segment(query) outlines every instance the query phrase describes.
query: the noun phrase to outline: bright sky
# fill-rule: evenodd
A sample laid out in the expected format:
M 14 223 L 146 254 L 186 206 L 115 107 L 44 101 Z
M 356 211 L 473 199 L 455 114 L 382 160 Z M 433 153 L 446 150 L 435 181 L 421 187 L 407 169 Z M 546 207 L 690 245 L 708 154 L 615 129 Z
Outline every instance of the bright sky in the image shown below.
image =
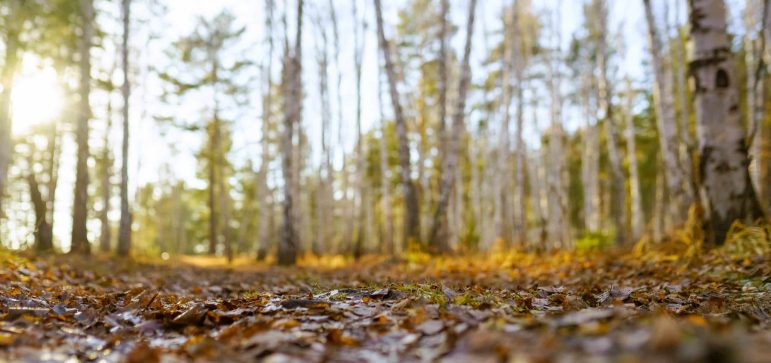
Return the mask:
M 135 19 L 133 40 L 132 59 L 138 70 L 133 74 L 134 92 L 132 99 L 132 191 L 139 185 L 161 179 L 182 179 L 194 185 L 204 186 L 196 177 L 197 166 L 194 154 L 200 147 L 202 135 L 159 126 L 153 117 L 171 114 L 183 119 L 199 121 L 210 100 L 200 95 L 193 97 L 171 111 L 158 100 L 160 84 L 146 69 L 148 64 L 160 68 L 170 64 L 166 54 L 172 41 L 191 32 L 199 16 L 212 17 L 224 8 L 236 15 L 237 24 L 248 27 L 243 39 L 231 51 L 229 56 L 246 58 L 258 62 L 266 56 L 263 40 L 263 0 L 222 0 L 216 1 L 154 0 L 165 5 L 167 11 L 154 16 L 148 13 L 147 0 L 135 0 Z M 641 0 L 610 0 L 610 30 L 619 32 L 626 51 L 617 61 L 619 75 L 628 74 L 637 81 L 649 81 L 649 71 L 642 66 L 647 56 L 647 40 Z M 319 11 L 328 12 L 328 0 L 307 1 L 304 41 L 304 81 L 307 95 L 304 108 L 304 128 L 311 139 L 313 150 L 319 150 L 320 121 L 314 39 L 319 34 L 311 20 Z M 262 89 L 259 69 L 255 68 L 243 74 L 245 78 L 254 77 L 250 106 L 227 112 L 223 116 L 238 121 L 233 124 L 234 143 L 232 157 L 240 167 L 249 159 L 259 166 L 260 114 L 259 93 Z M 351 1 L 334 0 L 340 24 L 343 114 L 343 147 L 349 152 L 353 146 L 355 129 L 353 42 Z M 378 54 L 375 33 L 374 11 L 371 1 L 359 0 L 359 13 L 366 12 L 368 28 L 364 58 L 362 119 L 364 130 L 379 125 L 377 88 Z M 472 63 L 472 76 L 476 81 L 486 77 L 480 64 L 486 50 L 485 31 L 489 34 L 486 44 L 491 45 L 498 41 L 494 33 L 501 27 L 499 18 L 503 0 L 479 0 Z M 72 140 L 65 140 L 56 214 L 55 234 L 65 248 L 69 243 L 70 218 L 75 149 Z M 581 7 L 584 1 L 572 0 L 532 0 L 539 14 L 553 14 L 561 10 L 562 37 L 565 48 L 571 36 L 583 23 Z M 95 49 L 93 55 L 95 59 L 94 75 L 104 75 L 113 65 L 114 44 L 107 43 L 104 49 Z M 118 34 L 118 8 L 116 4 L 101 2 L 99 23 L 107 30 Z M 92 135 L 101 144 L 106 97 L 96 93 L 91 100 L 97 120 L 92 122 Z M 387 36 L 392 39 L 397 21 L 396 11 L 403 6 L 405 0 L 383 1 Z M 659 22 L 663 23 L 661 10 L 665 2 L 670 5 L 671 22 L 679 12 L 678 24 L 685 20 L 685 0 L 653 0 Z M 458 25 L 466 24 L 467 1 L 451 1 L 451 20 Z M 563 122 L 569 130 L 574 130 L 582 121 L 580 112 L 566 104 Z M 337 143 L 336 94 L 332 86 L 333 143 Z M 451 41 L 455 52 L 459 54 L 464 40 L 461 30 Z M 735 25 L 738 9 L 744 8 L 744 0 L 730 0 Z M 547 121 L 547 102 L 541 102 L 542 111 L 538 113 L 542 129 Z M 524 132 L 533 145 L 538 144 L 532 122 Z M 120 134 L 116 126 L 110 137 L 111 145 L 119 145 Z M 120 98 L 115 94 L 115 124 L 119 123 Z M 274 79 L 278 78 L 280 63 L 274 60 Z M 156 31 L 158 38 L 147 42 L 150 31 Z M 481 116 L 472 114 L 470 129 Z M 333 81 L 337 70 L 333 64 L 329 70 Z M 282 50 L 277 38 L 276 55 Z M 572 82 L 566 79 L 562 84 L 568 88 Z M 25 127 L 16 126 L 17 132 L 24 132 Z M 42 80 L 24 76 L 34 83 Z M 98 226 L 92 226 L 91 231 L 98 232 Z M 390 106 L 386 105 L 386 113 L 390 115 Z M 30 109 L 15 113 L 35 112 Z M 117 202 L 116 211 L 112 217 L 117 220 Z M 113 77 L 120 79 L 119 71 Z M 339 162 L 340 150 L 336 156 Z

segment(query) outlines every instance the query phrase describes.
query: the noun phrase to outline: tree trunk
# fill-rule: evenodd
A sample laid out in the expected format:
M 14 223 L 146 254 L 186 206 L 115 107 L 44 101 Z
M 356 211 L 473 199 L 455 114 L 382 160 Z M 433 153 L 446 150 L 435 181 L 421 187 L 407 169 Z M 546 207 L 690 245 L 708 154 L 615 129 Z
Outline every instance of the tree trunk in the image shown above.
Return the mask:
M 365 163 L 366 157 L 364 149 L 364 142 L 362 130 L 362 117 L 361 86 L 364 46 L 364 41 L 365 37 L 361 37 L 359 30 L 357 9 L 356 5 L 357 1 L 353 0 L 354 42 L 354 61 L 356 69 L 355 73 L 356 81 L 356 130 L 357 134 L 356 145 L 356 188 L 358 195 L 358 214 L 357 218 L 359 225 L 354 250 L 354 256 L 358 258 L 363 254 L 363 245 L 365 241 L 367 212 L 369 206 L 368 199 L 364 184 Z M 333 7 L 332 0 L 330 0 L 330 6 Z M 336 42 L 340 42 L 336 37 Z
M 669 212 L 670 217 L 675 224 L 683 223 L 693 199 L 693 191 L 689 190 L 690 181 L 686 180 L 686 171 L 678 156 L 680 141 L 676 135 L 677 124 L 674 107 L 672 102 L 673 98 L 672 89 L 670 85 L 671 78 L 671 70 L 665 63 L 661 53 L 662 46 L 653 16 L 650 0 L 643 0 L 648 28 L 648 36 L 656 82 L 654 93 L 656 117 L 659 134 L 659 143 L 664 164 L 665 178 L 667 185 L 667 192 L 670 197 Z
M 560 61 L 553 54 L 548 58 L 549 68 L 548 85 L 551 96 L 550 114 L 551 122 L 548 145 L 549 149 L 549 169 L 547 175 L 547 182 L 548 188 L 547 192 L 549 216 L 548 223 L 548 237 L 552 247 L 570 247 L 570 235 L 568 219 L 568 201 L 566 193 L 563 145 L 562 112 L 562 95 L 560 67 Z M 555 29 L 557 34 L 556 49 L 552 51 L 561 54 L 561 38 L 560 31 Z
M 260 205 L 259 216 L 258 238 L 256 255 L 258 260 L 262 260 L 267 256 L 269 233 L 269 218 L 273 207 L 269 192 L 268 177 L 270 158 L 270 140 L 269 136 L 272 111 L 272 69 L 274 48 L 273 33 L 273 24 L 274 0 L 266 0 L 265 31 L 269 49 L 266 61 L 267 64 L 264 70 L 263 76 L 266 82 L 262 108 L 261 162 L 259 174 L 258 187 L 258 196 Z
M 626 198 L 625 179 L 617 144 L 617 135 L 611 100 L 611 93 L 607 73 L 606 34 L 608 11 L 606 3 L 601 0 L 597 4 L 597 19 L 599 23 L 599 35 L 597 47 L 597 64 L 600 76 L 598 80 L 599 120 L 603 120 L 607 137 L 608 155 L 612 177 L 612 194 L 611 213 L 614 217 L 615 236 L 617 246 L 626 243 L 628 235 L 626 217 Z
M 3 201 L 8 178 L 8 170 L 10 165 L 13 149 L 12 136 L 11 103 L 11 97 L 13 90 L 14 78 L 18 61 L 18 30 L 8 26 L 5 32 L 5 53 L 2 71 L 0 73 L 0 219 L 4 218 L 3 209 Z M 17 5 L 17 1 L 11 1 L 9 7 L 12 14 Z
M 91 87 L 91 58 L 90 53 L 93 34 L 93 0 L 80 0 L 80 11 L 83 24 L 79 47 L 80 59 L 80 83 L 79 87 L 80 99 L 80 113 L 76 128 L 77 157 L 76 172 L 73 206 L 73 218 L 71 242 L 71 253 L 90 254 L 91 247 L 87 237 L 88 201 L 88 189 L 89 177 L 88 173 L 89 145 L 89 122 L 91 115 L 89 99 Z
M 460 140 L 464 125 L 465 109 L 469 84 L 471 76 L 470 61 L 476 5 L 476 0 L 470 0 L 462 67 L 457 103 L 453 120 L 453 125 L 447 158 L 446 169 L 442 176 L 440 188 L 440 196 L 429 241 L 433 252 L 442 253 L 449 251 L 449 243 L 446 232 L 441 236 L 439 231 L 446 230 L 446 226 L 441 224 L 447 222 L 447 209 L 453 187 L 457 188 L 455 193 L 460 193 L 460 185 L 453 185 L 458 165 L 458 159 L 460 151 Z
M 440 141 L 439 150 L 441 165 L 439 179 L 443 184 L 446 178 L 445 174 L 454 172 L 449 168 L 447 155 L 448 145 L 448 139 L 446 123 L 447 103 L 447 90 L 449 78 L 448 72 L 447 59 L 448 55 L 447 48 L 449 1 L 447 0 L 440 0 L 440 30 L 439 37 L 440 47 L 438 65 L 439 69 L 438 80 L 439 104 L 439 130 L 438 130 Z M 442 244 L 448 239 L 449 230 L 448 221 L 448 213 L 441 213 L 437 207 L 429 237 L 429 249 L 436 252 L 446 252 L 446 246 Z M 443 196 L 441 194 L 443 185 L 440 185 L 440 196 L 439 205 L 441 205 Z M 428 190 L 424 190 L 424 193 L 428 194 Z
M 502 122 L 498 137 L 497 167 L 495 171 L 494 182 L 496 187 L 495 192 L 495 209 L 493 217 L 496 231 L 496 238 L 501 240 L 506 246 L 510 241 L 510 192 L 509 188 L 511 175 L 510 162 L 510 108 L 513 90 L 511 82 L 511 71 L 514 55 L 513 44 L 511 40 L 514 26 L 516 9 L 512 6 L 509 10 L 511 18 L 507 22 L 504 14 L 504 31 L 502 67 L 502 99 Z
M 634 98 L 634 92 L 631 85 L 631 81 L 627 78 L 626 83 L 626 96 L 624 110 L 624 114 L 626 118 L 626 128 L 627 154 L 629 165 L 629 173 L 631 216 L 631 240 L 636 241 L 642 236 L 644 224 L 644 220 L 641 197 L 637 155 L 636 142 L 636 135 L 632 110 Z
M 49 252 L 53 250 L 53 239 L 51 226 L 47 219 L 47 208 L 46 203 L 42 196 L 38 183 L 34 174 L 31 170 L 27 177 L 29 189 L 30 189 L 30 200 L 32 204 L 35 216 L 35 228 L 34 232 L 35 242 L 35 248 L 36 252 Z M 32 161 L 32 157 L 30 157 L 30 161 Z
M 407 135 L 407 126 L 400 101 L 396 82 L 397 81 L 392 56 L 385 35 L 383 21 L 381 0 L 374 0 L 376 13 L 378 32 L 379 46 L 383 54 L 388 82 L 391 101 L 394 111 L 398 141 L 401 180 L 403 189 L 405 206 L 404 221 L 404 239 L 403 243 L 405 246 L 412 242 L 418 242 L 420 235 L 420 221 L 418 200 L 414 184 L 410 174 L 410 158 L 409 141 Z
M 121 52 L 121 58 L 123 74 L 123 83 L 121 89 L 121 93 L 123 101 L 122 118 L 123 127 L 122 134 L 121 163 L 120 202 L 120 219 L 117 250 L 118 255 L 125 256 L 129 254 L 131 247 L 132 223 L 132 216 L 131 207 L 128 198 L 128 161 L 130 129 L 129 112 L 130 96 L 131 92 L 129 78 L 130 69 L 129 66 L 129 44 L 131 5 L 131 0 L 122 0 L 123 24 L 123 30 Z
M 112 162 L 110 152 L 110 142 L 109 137 L 112 126 L 112 98 L 109 94 L 107 104 L 107 122 L 103 142 L 102 159 L 103 167 L 101 176 L 102 208 L 99 215 L 101 227 L 100 240 L 100 251 L 104 253 L 109 253 L 111 246 L 111 228 L 109 220 L 110 203 L 111 195 L 111 189 L 112 185 L 110 181 Z
M 295 181 L 293 159 L 293 140 L 295 125 L 300 122 L 302 111 L 302 97 L 301 93 L 302 81 L 302 49 L 301 44 L 303 15 L 303 0 L 297 0 L 297 27 L 294 44 L 294 54 L 290 54 L 288 48 L 286 51 L 284 69 L 284 106 L 285 110 L 283 144 L 284 202 L 283 209 L 283 230 L 278 249 L 278 264 L 283 265 L 295 265 L 299 242 L 297 232 L 293 188 Z
M 582 105 L 586 119 L 583 141 L 582 170 L 583 200 L 583 206 L 584 228 L 585 232 L 596 232 L 600 230 L 600 217 L 599 213 L 600 209 L 599 191 L 599 154 L 600 149 L 599 140 L 597 133 L 597 125 L 594 120 L 596 116 L 596 109 L 591 102 L 590 95 L 593 91 L 591 76 L 586 76 L 584 79 L 584 89 L 581 96 Z
M 383 232 L 382 241 L 384 245 L 384 249 L 389 255 L 393 255 L 397 253 L 396 247 L 393 240 L 393 216 L 391 211 L 390 184 L 390 180 L 388 176 L 389 169 L 387 143 L 387 128 L 384 109 L 382 66 L 383 65 L 379 64 L 378 70 L 378 102 L 381 134 L 379 140 L 379 156 L 381 179 L 381 197 L 383 224 L 382 228 Z M 380 63 L 380 57 L 378 57 L 378 63 Z
M 690 13 L 692 49 L 690 68 L 695 84 L 695 99 L 700 155 L 700 170 L 710 217 L 706 225 L 706 238 L 709 243 L 722 244 L 732 223 L 737 220 L 751 222 L 763 216 L 748 171 L 749 160 L 746 142 L 746 134 L 742 126 L 736 77 L 729 40 L 726 30 L 726 10 L 723 0 L 690 0 Z
M 512 226 L 515 234 L 515 242 L 521 247 L 526 241 L 527 237 L 527 233 L 525 221 L 525 182 L 524 178 L 525 174 L 526 146 L 523 136 L 525 100 L 524 95 L 525 80 L 524 76 L 525 66 L 525 58 L 523 53 L 521 29 L 519 23 L 517 3 L 516 1 L 513 6 L 512 42 L 514 69 L 517 86 L 516 96 L 517 102 L 516 125 L 515 138 L 516 146 L 516 166 L 514 178 L 515 183 L 513 201 L 514 205 Z

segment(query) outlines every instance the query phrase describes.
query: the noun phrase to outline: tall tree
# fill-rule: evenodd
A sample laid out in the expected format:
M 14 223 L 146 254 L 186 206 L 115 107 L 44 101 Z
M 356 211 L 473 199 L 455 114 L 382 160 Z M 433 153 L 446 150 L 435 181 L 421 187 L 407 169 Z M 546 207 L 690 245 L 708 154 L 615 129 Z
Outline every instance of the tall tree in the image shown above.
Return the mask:
M 725 4 L 723 0 L 690 0 L 690 35 L 693 42 L 690 66 L 695 85 L 694 93 L 700 156 L 700 168 L 709 214 L 706 230 L 707 241 L 714 244 L 722 244 L 732 223 L 737 220 L 751 222 L 763 215 L 750 178 L 746 134 L 741 121 L 738 92 L 738 79 L 735 75 L 733 56 L 727 31 Z
M 257 259 L 261 260 L 266 257 L 268 248 L 269 226 L 270 216 L 273 210 L 273 205 L 268 182 L 269 165 L 271 160 L 270 153 L 270 133 L 272 117 L 273 85 L 272 68 L 274 52 L 273 28 L 273 16 L 275 7 L 274 0 L 265 0 L 265 40 L 268 46 L 268 53 L 264 60 L 263 68 L 264 86 L 262 109 L 261 162 L 259 172 L 258 190 L 259 206 L 259 216 L 257 250 Z
M 614 217 L 616 243 L 621 244 L 627 241 L 626 198 L 625 178 L 617 144 L 617 133 L 611 100 L 612 96 L 608 79 L 607 50 L 607 33 L 608 7 L 605 0 L 597 0 L 594 4 L 598 23 L 597 46 L 596 62 L 599 70 L 598 91 L 599 110 L 598 119 L 603 121 L 607 138 L 608 156 L 612 177 L 612 194 L 611 213 Z
M 128 165 L 130 132 L 129 107 L 131 91 L 131 87 L 129 77 L 130 70 L 129 63 L 129 48 L 131 17 L 131 0 L 122 0 L 122 23 L 123 29 L 121 47 L 121 67 L 123 76 L 121 90 L 121 94 L 123 103 L 122 114 L 121 170 L 120 189 L 120 217 L 117 249 L 117 253 L 122 256 L 128 255 L 131 247 L 131 233 L 132 215 L 128 197 Z
M 632 110 L 635 95 L 629 78 L 625 78 L 626 90 L 623 114 L 626 119 L 626 133 L 627 153 L 629 172 L 631 222 L 630 235 L 631 239 L 635 241 L 640 238 L 643 232 L 644 222 L 641 193 L 636 141 L 636 135 L 634 121 L 634 117 Z
M 553 247 L 567 247 L 570 243 L 570 228 L 568 218 L 568 202 L 565 178 L 565 165 L 563 145 L 562 108 L 561 65 L 560 61 L 562 57 L 560 22 L 559 9 L 556 21 L 552 25 L 555 36 L 554 47 L 548 54 L 548 86 L 551 98 L 550 111 L 551 122 L 548 143 L 548 170 L 547 174 L 548 219 L 548 235 Z
M 501 59 L 501 112 L 502 116 L 501 125 L 498 137 L 497 164 L 495 169 L 495 206 L 493 218 L 496 230 L 496 238 L 501 240 L 505 243 L 509 243 L 511 239 L 509 224 L 510 220 L 510 193 L 511 163 L 509 158 L 510 154 L 510 111 L 513 89 L 511 76 L 514 54 L 513 44 L 511 40 L 514 32 L 514 25 L 516 14 L 516 10 L 513 6 L 504 12 L 503 27 L 504 36 L 503 41 L 503 55 Z
M 391 101 L 394 111 L 398 141 L 401 181 L 403 190 L 405 207 L 404 220 L 404 245 L 411 241 L 416 242 L 420 239 L 420 217 L 418 200 L 415 187 L 411 177 L 409 141 L 407 135 L 407 125 L 399 97 L 395 67 L 390 48 L 385 35 L 383 20 L 381 0 L 374 0 L 380 50 L 383 54 Z
M 93 0 L 80 0 L 80 16 L 82 23 L 82 29 L 79 46 L 80 59 L 79 63 L 80 77 L 79 91 L 80 99 L 79 115 L 76 130 L 77 155 L 76 176 L 73 205 L 73 218 L 71 242 L 71 253 L 90 254 L 91 249 L 87 234 L 88 202 L 88 185 L 89 181 L 88 168 L 88 160 L 90 156 L 89 147 L 89 121 L 91 117 L 91 112 L 89 99 L 91 88 L 91 57 L 90 53 L 92 45 L 94 30 L 94 17 Z
M 3 16 L 1 33 L 4 46 L 2 69 L 0 73 L 0 218 L 3 218 L 3 202 L 8 176 L 8 169 L 10 165 L 13 147 L 11 136 L 12 132 L 11 115 L 11 98 L 16 70 L 19 59 L 19 55 L 21 28 L 21 19 L 16 18 L 23 4 L 21 0 L 11 0 L 0 6 L 0 10 L 4 8 L 6 14 L 14 14 L 10 16 Z
M 296 224 L 295 197 L 292 188 L 295 181 L 293 140 L 295 127 L 300 122 L 302 113 L 302 46 L 303 0 L 297 0 L 297 23 L 293 49 L 289 49 L 289 42 L 285 39 L 285 48 L 283 77 L 282 81 L 284 109 L 283 160 L 284 190 L 282 235 L 278 247 L 278 263 L 282 265 L 291 265 L 295 264 L 299 246 L 299 238 Z
M 464 128 L 465 107 L 471 75 L 470 59 L 471 53 L 476 6 L 476 0 L 471 0 L 469 4 L 467 24 L 462 67 L 456 107 L 453 122 L 452 133 L 449 142 L 449 148 L 447 158 L 447 168 L 443 174 L 440 189 L 440 197 L 430 237 L 430 245 L 435 252 L 446 252 L 450 249 L 446 234 L 440 237 L 439 232 L 447 227 L 441 224 L 447 222 L 446 212 L 450 199 L 450 195 L 455 187 L 455 193 L 460 193 L 461 185 L 454 185 L 460 150 L 461 133 Z
M 690 189 L 690 182 L 687 178 L 686 166 L 682 165 L 679 154 L 681 140 L 676 136 L 677 124 L 673 102 L 674 98 L 670 84 L 671 80 L 671 67 L 668 67 L 661 52 L 662 46 L 654 18 L 650 0 L 643 0 L 648 28 L 649 43 L 656 82 L 656 86 L 654 94 L 657 125 L 659 133 L 659 143 L 664 164 L 665 180 L 667 184 L 667 192 L 670 197 L 669 209 L 668 213 L 673 223 L 678 224 L 684 222 L 689 207 L 693 200 L 693 193 Z
M 114 73 L 114 68 L 109 75 L 110 79 L 105 84 L 108 95 L 105 122 L 106 123 L 103 138 L 103 146 L 101 158 L 100 183 L 102 208 L 99 212 L 100 225 L 101 229 L 100 233 L 99 250 L 106 253 L 110 251 L 112 238 L 109 217 L 112 193 L 112 184 L 110 180 L 112 171 L 112 159 L 110 139 L 110 135 L 112 128 L 113 105 L 112 100 L 113 87 L 111 78 Z

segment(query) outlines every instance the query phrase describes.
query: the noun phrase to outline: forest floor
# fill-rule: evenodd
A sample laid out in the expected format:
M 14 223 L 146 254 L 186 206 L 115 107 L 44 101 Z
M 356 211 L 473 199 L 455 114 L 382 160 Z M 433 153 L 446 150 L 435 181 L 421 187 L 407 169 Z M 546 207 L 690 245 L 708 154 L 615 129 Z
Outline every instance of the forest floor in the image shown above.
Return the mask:
M 542 254 L 500 254 L 493 257 L 455 257 L 433 258 L 415 253 L 400 260 L 372 256 L 356 263 L 333 259 L 308 261 L 293 269 L 246 263 L 229 266 L 215 259 L 193 258 L 163 262 L 135 262 L 98 257 L 88 259 L 65 256 L 23 258 L 0 251 L 0 361 L 80 361 L 173 362 L 177 361 L 356 362 L 400 362 L 435 361 L 458 362 L 771 362 L 771 255 L 766 253 L 752 257 L 738 257 L 714 251 L 685 258 L 630 253 Z

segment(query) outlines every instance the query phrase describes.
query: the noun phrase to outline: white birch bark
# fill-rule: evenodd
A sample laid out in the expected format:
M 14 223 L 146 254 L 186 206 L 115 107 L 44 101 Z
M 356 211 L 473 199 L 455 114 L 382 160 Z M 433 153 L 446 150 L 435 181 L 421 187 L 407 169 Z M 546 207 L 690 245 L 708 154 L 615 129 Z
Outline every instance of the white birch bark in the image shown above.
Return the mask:
M 626 119 L 626 128 L 627 156 L 629 165 L 630 202 L 631 210 L 631 214 L 630 218 L 631 222 L 631 238 L 634 242 L 642 236 L 644 224 L 638 165 L 636 142 L 636 134 L 632 109 L 634 101 L 634 92 L 632 88 L 631 82 L 627 77 L 626 82 L 626 91 L 623 114 Z
M 663 159 L 668 194 L 670 198 L 668 213 L 673 223 L 679 224 L 684 222 L 690 205 L 693 199 L 693 195 L 689 187 L 690 183 L 686 178 L 686 174 L 680 161 L 679 154 L 681 140 L 677 139 L 677 124 L 674 107 L 672 102 L 673 98 L 672 88 L 670 84 L 672 78 L 671 73 L 671 67 L 667 66 L 661 53 L 663 47 L 658 35 L 650 0 L 643 0 L 648 28 L 649 45 L 651 53 L 656 82 L 656 86 L 654 90 L 654 95 L 657 124 L 659 132 L 659 142 Z
M 732 223 L 737 220 L 751 222 L 762 215 L 748 171 L 749 160 L 744 129 L 739 108 L 738 85 L 727 31 L 725 3 L 721 0 L 691 0 L 690 5 L 691 69 L 695 87 L 694 91 L 701 162 L 700 167 L 709 219 L 705 226 L 707 241 L 714 244 L 722 244 Z
M 581 100 L 584 113 L 586 119 L 583 144 L 582 167 L 583 205 L 584 229 L 588 232 L 597 232 L 600 228 L 600 222 L 599 175 L 599 152 L 600 148 L 599 141 L 597 134 L 597 126 L 594 121 L 596 113 L 595 107 L 593 107 L 591 96 L 592 90 L 592 80 L 590 76 L 585 76 Z

